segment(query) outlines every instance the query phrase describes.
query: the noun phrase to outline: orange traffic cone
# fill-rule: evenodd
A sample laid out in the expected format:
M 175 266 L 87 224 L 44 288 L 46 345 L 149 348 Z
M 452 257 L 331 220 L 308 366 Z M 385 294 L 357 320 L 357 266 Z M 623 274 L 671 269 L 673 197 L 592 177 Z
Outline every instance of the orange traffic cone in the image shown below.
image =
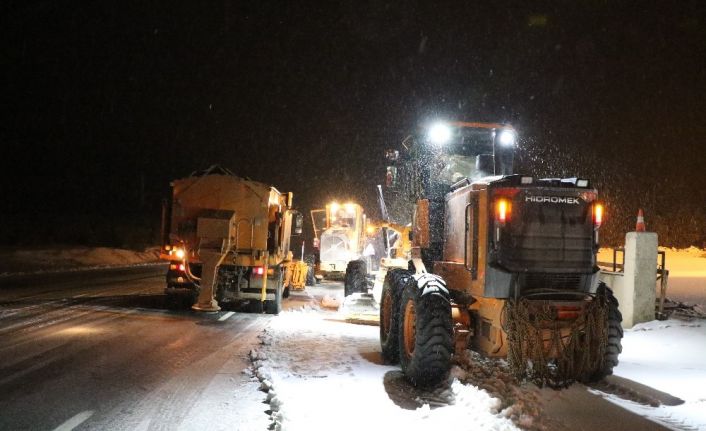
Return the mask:
M 637 232 L 645 232 L 646 228 L 644 220 L 644 217 L 643 210 L 639 208 L 638 212 L 635 230 Z

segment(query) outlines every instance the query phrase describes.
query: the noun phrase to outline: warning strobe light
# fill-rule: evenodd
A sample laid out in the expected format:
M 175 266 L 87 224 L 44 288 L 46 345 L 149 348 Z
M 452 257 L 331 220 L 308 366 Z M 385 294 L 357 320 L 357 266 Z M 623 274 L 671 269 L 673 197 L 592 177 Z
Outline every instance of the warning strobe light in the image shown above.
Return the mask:
M 594 224 L 595 228 L 599 228 L 602 224 L 603 215 L 604 209 L 602 204 L 598 203 L 594 204 Z
M 496 221 L 502 224 L 506 223 L 509 219 L 511 210 L 511 206 L 509 201 L 505 198 L 501 198 L 496 201 Z

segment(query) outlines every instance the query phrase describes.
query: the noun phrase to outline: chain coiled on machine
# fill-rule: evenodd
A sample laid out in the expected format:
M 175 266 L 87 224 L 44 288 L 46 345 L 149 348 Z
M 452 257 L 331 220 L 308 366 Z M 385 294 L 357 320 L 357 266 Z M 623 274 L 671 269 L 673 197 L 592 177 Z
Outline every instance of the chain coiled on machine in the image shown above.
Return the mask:
M 504 310 L 504 329 L 507 333 L 508 347 L 508 362 L 512 371 L 518 379 L 526 378 L 541 387 L 545 385 L 554 388 L 566 387 L 575 381 L 588 380 L 604 366 L 604 358 L 608 335 L 608 300 L 604 294 L 598 294 L 585 302 L 584 307 L 575 320 L 571 321 L 557 319 L 556 301 L 532 300 L 525 298 L 507 301 Z

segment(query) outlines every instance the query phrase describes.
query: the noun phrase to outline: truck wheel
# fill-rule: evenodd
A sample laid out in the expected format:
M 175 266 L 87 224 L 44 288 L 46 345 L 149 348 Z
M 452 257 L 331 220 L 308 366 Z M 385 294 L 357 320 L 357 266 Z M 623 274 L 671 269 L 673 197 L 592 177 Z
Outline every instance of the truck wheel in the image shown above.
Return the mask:
M 399 361 L 399 338 L 400 300 L 401 293 L 405 286 L 411 276 L 411 272 L 401 269 L 393 269 L 388 271 L 385 277 L 382 290 L 380 308 L 380 334 L 381 350 L 383 361 L 387 364 L 397 364 Z
M 192 290 L 187 293 L 183 298 L 184 304 L 187 309 L 191 309 L 192 306 L 197 302 L 199 295 L 199 289 L 195 290 Z
M 264 301 L 264 306 L 266 314 L 274 314 L 276 315 L 280 313 L 282 309 L 283 291 L 283 282 L 282 271 L 278 271 L 278 274 L 275 283 L 276 283 L 275 296 L 275 300 L 268 300 Z
M 307 286 L 314 286 L 317 282 L 315 275 L 315 255 L 304 255 L 304 260 L 307 264 L 307 272 L 305 284 Z
M 181 300 L 178 296 L 177 294 L 170 293 L 166 293 L 165 296 L 165 305 L 168 310 L 177 310 L 181 308 L 180 305 Z
M 353 293 L 358 292 L 367 292 L 367 285 L 366 276 L 367 270 L 365 261 L 361 260 L 356 260 L 348 262 L 344 279 L 344 296 L 348 296 Z
M 168 293 L 165 294 L 165 304 L 167 309 L 172 310 L 186 310 L 191 309 L 191 306 L 195 304 L 198 298 L 198 290 L 192 290 L 188 292 Z
M 400 308 L 399 341 L 400 363 L 405 376 L 416 386 L 428 387 L 433 386 L 443 381 L 448 375 L 453 348 L 452 337 L 452 321 L 450 300 L 447 293 L 436 291 L 422 295 L 423 290 L 418 288 L 415 278 L 410 278 L 406 284 L 401 296 Z
M 602 367 L 591 375 L 587 381 L 592 382 L 601 380 L 607 376 L 613 374 L 613 368 L 619 364 L 618 356 L 622 351 L 623 330 L 621 325 L 622 319 L 622 315 L 618 307 L 619 305 L 611 289 L 603 283 L 600 283 L 597 293 L 598 296 L 603 295 L 607 304 L 608 309 L 607 326 L 607 337 L 603 359 Z

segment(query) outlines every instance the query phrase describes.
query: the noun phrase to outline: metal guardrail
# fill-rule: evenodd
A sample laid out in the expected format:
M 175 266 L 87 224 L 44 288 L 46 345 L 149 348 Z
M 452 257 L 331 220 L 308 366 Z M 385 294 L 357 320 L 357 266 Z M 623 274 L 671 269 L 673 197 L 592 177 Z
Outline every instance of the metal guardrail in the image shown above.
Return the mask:
M 656 312 L 656 318 L 659 320 L 666 320 L 668 317 L 664 311 L 664 307 L 668 285 L 669 270 L 666 267 L 666 251 L 658 251 L 658 261 L 656 271 L 656 279 L 660 284 L 660 292 L 659 301 Z M 613 272 L 624 272 L 625 262 L 625 251 L 624 247 L 613 248 L 613 258 L 612 262 L 597 262 L 598 266 L 611 267 Z M 618 254 L 622 252 L 622 263 L 618 263 Z
M 658 251 L 658 256 L 662 259 L 658 265 L 657 270 L 657 279 L 660 283 L 660 294 L 658 310 L 657 309 L 656 318 L 659 320 L 665 320 L 669 317 L 664 313 L 664 304 L 666 297 L 667 288 L 668 284 L 669 270 L 666 269 L 666 251 Z

